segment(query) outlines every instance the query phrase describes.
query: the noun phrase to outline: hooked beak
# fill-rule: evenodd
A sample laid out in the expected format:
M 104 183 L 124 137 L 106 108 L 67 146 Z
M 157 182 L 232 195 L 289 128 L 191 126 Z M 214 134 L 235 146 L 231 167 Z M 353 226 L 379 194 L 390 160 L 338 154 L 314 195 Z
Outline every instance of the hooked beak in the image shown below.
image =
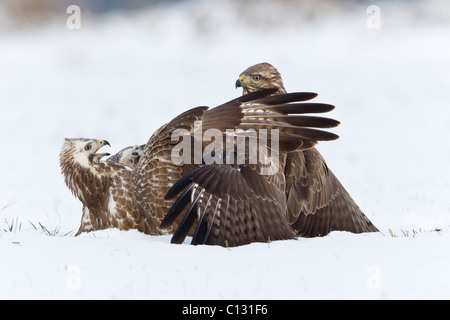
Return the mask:
M 245 82 L 245 79 L 243 75 L 241 75 L 238 79 L 235 84 L 235 88 L 241 87 L 245 88 L 244 87 L 252 86 L 256 85 L 253 83 Z
M 243 87 L 244 81 L 244 76 L 242 75 L 241 74 L 235 84 L 235 88 L 242 87 Z
M 106 146 L 110 146 L 110 143 L 106 140 L 98 140 L 99 144 L 101 144 L 103 146 L 108 145 Z
M 108 141 L 104 140 L 98 140 L 99 147 L 94 151 L 95 156 L 100 158 L 105 156 L 109 156 L 111 154 L 107 153 L 97 153 L 97 151 L 105 145 L 110 146 L 110 143 Z

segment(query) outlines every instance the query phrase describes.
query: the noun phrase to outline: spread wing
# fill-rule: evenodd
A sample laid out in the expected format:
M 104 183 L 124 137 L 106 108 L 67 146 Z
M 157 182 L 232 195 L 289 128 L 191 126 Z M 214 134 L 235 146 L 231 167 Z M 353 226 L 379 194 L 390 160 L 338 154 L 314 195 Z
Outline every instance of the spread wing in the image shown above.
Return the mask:
M 379 231 L 375 227 L 359 208 L 340 182 L 327 166 L 325 162 L 317 150 L 312 148 L 318 139 L 303 139 L 297 150 L 292 149 L 286 155 L 286 165 L 285 169 L 287 208 L 290 223 L 299 236 L 310 237 L 324 235 L 334 230 L 343 230 L 357 233 Z M 276 68 L 267 63 L 260 63 L 245 69 L 235 86 L 243 87 L 244 92 L 256 92 L 265 88 L 274 88 L 273 95 L 262 99 L 269 105 L 281 93 L 286 93 L 280 74 Z M 307 120 L 304 116 L 292 117 L 285 114 L 296 114 L 296 110 L 291 110 L 289 106 L 283 105 L 277 108 L 271 108 L 271 114 L 259 112 L 258 116 L 267 118 L 275 127 L 281 122 L 287 122 L 293 125 L 302 125 L 306 121 L 311 121 L 311 116 Z M 315 103 L 302 103 L 302 111 L 310 113 L 329 111 L 333 106 Z M 317 119 L 315 127 L 326 128 L 333 123 Z M 311 93 L 299 93 L 304 97 L 304 101 L 314 98 L 317 94 Z M 254 83 L 251 76 L 258 73 L 260 81 Z M 290 142 L 290 147 L 295 146 L 295 140 Z M 254 117 L 249 114 L 251 126 Z M 295 104 L 290 104 L 292 108 L 296 108 Z M 320 137 L 321 133 L 317 133 L 316 137 Z M 272 112 L 279 113 L 278 117 Z M 309 129 L 305 131 L 312 134 Z
M 194 161 L 195 151 L 191 151 L 192 160 L 188 163 L 174 163 L 172 156 L 172 150 L 179 140 L 172 139 L 172 134 L 177 130 L 187 132 L 189 136 L 194 136 L 196 122 L 201 120 L 203 131 L 209 128 L 234 128 L 239 124 L 243 114 L 235 111 L 245 102 L 267 96 L 271 90 L 259 92 L 236 98 L 218 107 L 214 108 L 212 113 L 207 107 L 199 107 L 191 109 L 181 114 L 155 132 L 149 140 L 137 165 L 134 170 L 132 179 L 137 203 L 147 220 L 147 224 L 153 226 L 150 234 L 165 234 L 178 224 L 164 230 L 159 229 L 161 221 L 174 202 L 164 199 L 167 192 L 183 175 L 199 167 Z M 195 144 L 191 143 L 193 149 Z
M 314 148 L 300 152 L 290 152 L 287 156 L 285 172 L 286 180 L 287 209 L 290 223 L 298 236 L 307 237 L 323 236 L 334 230 L 348 231 L 356 233 L 367 232 L 374 232 L 378 230 L 360 209 L 333 173 L 328 168 L 324 160 L 318 151 Z
M 235 166 L 227 165 L 209 165 L 201 167 L 187 175 L 177 182 L 167 195 L 168 200 L 172 198 L 182 191 L 181 195 L 176 201 L 162 222 L 162 227 L 167 227 L 171 225 L 181 212 L 185 212 L 183 219 L 172 239 L 172 243 L 181 243 L 196 224 L 191 244 L 204 244 L 226 246 L 231 247 L 256 242 L 266 242 L 271 240 L 292 239 L 294 235 L 284 214 L 285 202 L 284 194 L 255 171 L 246 165 Z
M 316 94 L 306 93 L 293 93 L 225 104 L 205 113 L 202 121 L 210 126 L 220 118 L 225 118 L 231 114 L 236 117 L 235 128 L 246 130 L 251 129 L 279 129 L 279 167 L 275 174 L 261 174 L 264 167 L 262 163 L 250 164 L 248 149 L 244 164 L 205 165 L 186 175 L 171 188 L 166 197 L 167 200 L 176 199 L 161 224 L 161 228 L 167 228 L 183 217 L 175 231 L 172 242 L 181 243 L 189 233 L 193 232 L 192 244 L 208 244 L 226 246 L 236 246 L 254 242 L 264 242 L 270 240 L 290 239 L 294 237 L 286 212 L 286 203 L 284 167 L 287 153 L 292 150 L 309 148 L 320 140 L 332 140 L 338 138 L 334 134 L 315 128 L 327 128 L 337 126 L 339 122 L 327 118 L 298 115 L 311 111 L 324 112 L 332 110 L 334 106 L 326 105 L 303 104 L 298 102 L 312 98 Z
M 227 129 L 257 130 L 262 129 L 279 129 L 279 147 L 282 152 L 287 151 L 308 149 L 314 146 L 319 141 L 328 141 L 338 139 L 337 135 L 330 132 L 317 129 L 315 128 L 331 128 L 340 125 L 338 121 L 329 118 L 301 115 L 307 113 L 321 113 L 328 112 L 334 109 L 333 105 L 318 103 L 302 103 L 313 98 L 318 94 L 307 92 L 297 92 L 272 96 L 266 96 L 258 99 L 257 95 L 273 93 L 274 89 L 268 89 L 255 92 L 248 94 L 206 112 L 203 121 L 203 128 L 218 128 L 223 131 Z

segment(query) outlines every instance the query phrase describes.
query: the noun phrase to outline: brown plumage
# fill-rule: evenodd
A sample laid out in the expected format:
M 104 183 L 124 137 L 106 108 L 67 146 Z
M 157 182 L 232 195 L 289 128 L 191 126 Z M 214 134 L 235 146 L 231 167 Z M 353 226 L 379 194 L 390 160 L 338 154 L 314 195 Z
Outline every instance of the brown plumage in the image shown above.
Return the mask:
M 294 93 L 269 97 L 275 90 L 263 90 L 234 99 L 215 108 L 199 107 L 186 111 L 155 132 L 146 145 L 137 165 L 133 168 L 116 162 L 100 160 L 105 155 L 96 152 L 107 143 L 103 140 L 87 139 L 66 139 L 60 155 L 60 165 L 67 186 L 83 204 L 83 216 L 78 233 L 114 227 L 124 230 L 135 229 L 153 235 L 173 233 L 177 242 L 190 232 L 193 208 L 205 206 L 215 203 L 217 210 L 223 210 L 223 216 L 228 217 L 215 229 L 211 223 L 208 227 L 210 234 L 217 234 L 217 241 L 203 241 L 210 244 L 235 245 L 268 239 L 284 239 L 293 237 L 285 212 L 286 202 L 280 189 L 284 183 L 273 183 L 278 177 L 260 175 L 265 166 L 252 164 L 239 167 L 224 165 L 205 165 L 193 162 L 173 162 L 172 151 L 179 141 L 172 137 L 176 130 L 184 130 L 187 138 L 205 133 L 210 129 L 217 129 L 224 139 L 226 129 L 246 129 L 249 124 L 263 128 L 277 128 L 280 132 L 280 150 L 284 152 L 309 146 L 320 140 L 332 140 L 338 138 L 334 134 L 314 128 L 333 127 L 339 123 L 331 119 L 315 117 L 294 120 L 289 116 L 279 118 L 279 114 L 301 114 L 312 107 L 303 108 L 298 102 L 310 99 L 310 94 Z M 242 199 L 233 198 L 233 207 L 223 204 L 212 194 L 210 202 L 202 202 L 201 188 L 190 188 L 194 200 L 191 207 L 183 208 L 191 198 L 181 197 L 177 200 L 165 196 L 174 185 L 184 184 L 191 176 L 210 187 L 219 188 L 220 192 L 234 196 L 241 195 Z M 273 117 L 254 118 L 255 114 L 262 110 Z M 321 113 L 331 110 L 333 106 L 326 106 Z M 259 214 L 258 207 L 264 208 L 263 214 Z M 165 222 L 160 224 L 168 211 Z M 234 228 L 239 223 L 239 229 Z
M 263 164 L 225 165 L 213 165 L 203 166 L 185 176 L 174 185 L 167 195 L 166 199 L 178 198 L 163 221 L 162 226 L 169 226 L 182 215 L 183 219 L 175 233 L 172 242 L 180 243 L 193 231 L 192 244 L 211 244 L 225 246 L 235 246 L 249 243 L 292 238 L 296 236 L 308 237 L 323 236 L 334 230 L 350 231 L 355 233 L 379 231 L 364 214 L 328 167 L 321 155 L 313 146 L 320 140 L 332 140 L 325 132 L 305 127 L 329 128 L 338 125 L 337 121 L 318 117 L 304 116 L 299 114 L 327 112 L 335 108 L 331 105 L 316 103 L 291 103 L 310 100 L 318 95 L 314 93 L 299 93 L 287 95 L 279 72 L 268 63 L 262 63 L 251 67 L 244 71 L 236 82 L 236 87 L 242 87 L 244 95 L 257 93 L 263 90 L 272 90 L 269 96 L 258 100 L 267 105 L 248 109 L 244 105 L 241 111 L 244 115 L 239 125 L 242 129 L 261 128 L 273 128 L 280 129 L 280 141 L 279 170 L 271 175 L 262 175 Z
M 379 231 L 365 215 L 357 205 L 330 169 L 321 155 L 315 148 L 287 153 L 285 169 L 287 212 L 291 226 L 299 236 L 308 237 L 323 236 L 334 230 L 348 231 L 356 233 L 367 232 L 374 232 Z M 264 89 L 273 88 L 277 90 L 273 95 L 286 93 L 281 76 L 277 69 L 268 63 L 261 63 L 250 67 L 242 73 L 236 83 L 236 87 L 242 87 L 244 94 Z
M 83 213 L 80 227 L 76 235 L 85 232 L 115 227 L 123 230 L 134 229 L 149 233 L 151 229 L 145 217 L 132 192 L 132 169 L 125 165 L 109 161 L 101 161 L 101 157 L 110 155 L 106 153 L 102 154 L 96 153 L 100 148 L 110 144 L 105 140 L 83 139 L 65 139 L 60 156 L 60 165 L 66 184 L 72 192 L 83 204 Z

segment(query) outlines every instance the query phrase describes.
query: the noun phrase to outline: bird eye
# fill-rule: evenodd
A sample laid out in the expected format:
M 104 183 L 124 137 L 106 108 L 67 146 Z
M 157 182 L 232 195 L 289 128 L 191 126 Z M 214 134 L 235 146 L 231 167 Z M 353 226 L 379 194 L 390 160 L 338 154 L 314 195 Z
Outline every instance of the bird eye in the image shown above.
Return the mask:
M 253 75 L 252 78 L 254 81 L 259 81 L 261 78 L 261 76 L 259 75 Z
M 90 151 L 92 149 L 92 145 L 89 144 L 85 146 L 85 150 Z

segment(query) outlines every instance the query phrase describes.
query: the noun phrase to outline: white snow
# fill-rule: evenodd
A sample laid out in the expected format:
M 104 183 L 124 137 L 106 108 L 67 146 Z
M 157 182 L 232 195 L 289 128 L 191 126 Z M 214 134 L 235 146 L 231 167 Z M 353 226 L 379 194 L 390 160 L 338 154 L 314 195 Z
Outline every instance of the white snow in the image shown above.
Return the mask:
M 45 27 L 5 28 L 0 33 L 0 298 L 89 299 L 185 299 L 383 299 L 450 298 L 450 280 L 447 273 L 450 268 L 450 173 L 447 168 L 450 161 L 450 25 L 449 6 L 447 1 L 425 1 L 416 8 L 381 4 L 381 30 L 369 30 L 366 25 L 367 14 L 364 5 L 330 14 L 328 7 L 316 9 L 313 20 L 304 21 L 302 8 L 291 10 L 264 0 L 254 15 L 250 9 L 238 14 L 238 1 L 196 1 L 125 15 L 105 16 L 95 20 L 86 13 L 80 30 L 67 30 L 65 13 Z M 151 237 L 134 231 L 124 232 L 112 229 L 73 237 L 80 223 L 82 205 L 65 186 L 59 169 L 58 156 L 66 136 L 107 139 L 113 147 L 105 152 L 115 153 L 126 146 L 145 143 L 153 132 L 176 115 L 192 107 L 203 105 L 215 106 L 242 93 L 233 87 L 237 77 L 247 66 L 264 61 L 274 64 L 282 74 L 288 91 L 311 91 L 320 93 L 316 101 L 335 104 L 337 108 L 329 115 L 343 123 L 334 131 L 342 138 L 317 146 L 333 171 L 381 233 L 357 235 L 337 231 L 323 238 L 255 244 L 231 249 L 205 246 L 171 245 L 169 236 Z

